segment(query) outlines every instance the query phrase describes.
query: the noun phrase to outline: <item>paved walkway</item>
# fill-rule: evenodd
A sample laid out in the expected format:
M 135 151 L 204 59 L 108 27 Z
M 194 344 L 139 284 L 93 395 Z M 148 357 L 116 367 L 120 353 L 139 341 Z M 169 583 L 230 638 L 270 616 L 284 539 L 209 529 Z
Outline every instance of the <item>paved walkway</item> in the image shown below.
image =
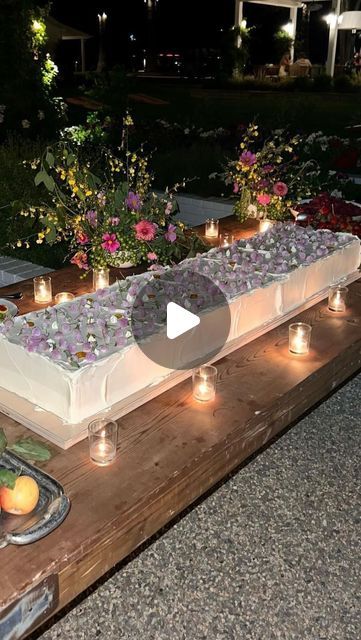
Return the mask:
M 265 451 L 253 459 L 226 483 L 129 562 L 120 567 L 101 585 L 39 637 L 43 640 L 272 640 L 358 640 L 361 636 L 361 581 L 360 472 L 361 374 L 296 425 Z

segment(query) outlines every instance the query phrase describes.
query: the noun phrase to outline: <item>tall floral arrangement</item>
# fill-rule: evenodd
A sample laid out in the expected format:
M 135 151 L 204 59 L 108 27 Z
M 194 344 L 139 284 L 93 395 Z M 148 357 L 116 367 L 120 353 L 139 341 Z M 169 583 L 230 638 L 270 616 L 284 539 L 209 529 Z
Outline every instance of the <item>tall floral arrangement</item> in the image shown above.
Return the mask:
M 316 191 L 313 182 L 313 176 L 317 167 L 313 159 L 303 162 L 299 160 L 298 148 L 302 140 L 298 135 L 290 136 L 283 130 L 276 130 L 268 138 L 262 138 L 257 125 L 252 124 L 244 131 L 239 147 L 237 160 L 229 162 L 223 177 L 228 185 L 232 186 L 235 199 L 234 211 L 241 222 L 250 217 L 284 220 L 290 217 L 293 206 L 302 198 L 308 197 Z
M 179 185 L 160 196 L 151 190 L 152 177 L 149 167 L 149 160 L 142 148 L 133 152 L 129 147 L 129 130 L 133 123 L 132 118 L 128 115 L 124 118 L 122 143 L 117 156 L 104 147 L 94 162 L 84 158 L 67 142 L 63 141 L 48 149 L 40 161 L 35 179 L 36 185 L 43 185 L 50 193 L 50 205 L 24 209 L 20 214 L 33 217 L 40 227 L 34 238 L 38 244 L 45 242 L 50 244 L 64 240 L 68 241 L 70 249 L 70 262 L 84 270 L 129 264 L 135 265 L 146 260 L 151 265 L 173 263 L 192 253 L 198 242 L 196 236 L 185 233 L 184 225 L 173 219 L 177 209 L 175 193 Z M 18 246 L 29 245 L 31 237 L 18 239 Z M 100 176 L 95 173 L 96 168 Z

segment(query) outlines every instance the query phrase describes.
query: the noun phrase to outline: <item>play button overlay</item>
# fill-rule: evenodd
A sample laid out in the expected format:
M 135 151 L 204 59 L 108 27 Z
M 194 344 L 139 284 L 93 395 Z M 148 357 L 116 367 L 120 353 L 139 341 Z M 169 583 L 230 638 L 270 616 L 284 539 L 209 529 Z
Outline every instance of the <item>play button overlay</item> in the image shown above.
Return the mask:
M 134 338 L 139 348 L 148 359 L 164 368 L 174 370 L 187 370 L 214 359 L 223 348 L 229 336 L 231 324 L 231 314 L 227 300 L 220 287 L 215 284 L 211 278 L 193 270 L 191 262 L 189 266 L 181 266 L 148 275 L 148 280 L 144 282 L 141 278 L 132 285 L 130 291 L 132 297 L 131 328 Z
M 167 337 L 170 339 L 174 339 L 185 333 L 200 324 L 200 317 L 188 311 L 179 305 L 173 302 L 169 302 L 167 305 Z

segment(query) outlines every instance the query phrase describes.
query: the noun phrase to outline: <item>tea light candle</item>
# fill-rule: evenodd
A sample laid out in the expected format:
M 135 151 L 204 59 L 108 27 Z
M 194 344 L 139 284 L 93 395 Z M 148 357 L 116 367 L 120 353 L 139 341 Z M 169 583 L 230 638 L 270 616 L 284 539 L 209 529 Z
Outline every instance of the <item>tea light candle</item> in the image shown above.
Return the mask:
M 34 290 L 34 300 L 36 303 L 43 304 L 50 303 L 52 300 L 52 285 L 50 276 L 38 276 L 33 278 Z
M 56 293 L 55 300 L 56 304 L 64 303 L 65 302 L 71 301 L 74 299 L 75 295 L 69 292 L 61 292 L 57 294 Z
M 117 435 L 117 423 L 103 419 L 98 419 L 91 422 L 88 428 L 89 450 L 90 459 L 96 464 L 100 466 L 106 466 L 112 463 L 116 457 Z
M 203 402 L 214 400 L 216 391 L 217 371 L 216 367 L 209 365 L 203 365 L 193 371 L 192 381 L 193 379 L 193 397 L 197 400 Z
M 301 355 L 307 354 L 309 353 L 311 334 L 312 328 L 309 324 L 298 322 L 300 323 L 294 323 L 289 326 L 289 351 L 294 354 Z
M 259 220 L 259 231 L 262 233 L 266 231 L 272 227 L 273 223 L 271 220 L 264 218 Z
M 328 302 L 328 307 L 330 311 L 337 312 L 344 312 L 346 309 L 346 300 L 348 291 L 347 287 L 339 286 L 335 287 L 330 287 L 329 291 Z
M 218 220 L 211 218 L 206 220 L 205 227 L 205 236 L 208 237 L 217 238 L 219 234 L 219 220 Z
M 100 269 L 94 269 L 93 272 L 93 289 L 96 291 L 105 288 L 109 286 L 109 269 L 107 268 L 102 268 Z
M 230 234 L 221 234 L 219 244 L 220 247 L 224 248 L 228 248 L 234 241 L 234 236 Z

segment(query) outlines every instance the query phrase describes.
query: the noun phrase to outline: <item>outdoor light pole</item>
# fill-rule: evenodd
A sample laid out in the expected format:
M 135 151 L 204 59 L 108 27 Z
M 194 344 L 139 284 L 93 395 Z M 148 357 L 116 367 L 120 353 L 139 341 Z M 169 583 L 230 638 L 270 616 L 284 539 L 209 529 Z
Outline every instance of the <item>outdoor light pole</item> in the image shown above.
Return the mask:
M 104 35 L 107 18 L 107 13 L 106 15 L 103 11 L 102 15 L 98 14 L 99 34 L 99 48 L 98 61 L 96 70 L 99 74 L 105 69 L 106 65 L 106 61 L 104 41 Z
M 340 15 L 341 9 L 341 0 L 337 0 L 333 5 L 334 12 L 330 14 L 326 18 L 329 25 L 329 35 L 328 52 L 326 64 L 326 73 L 332 77 L 334 76 L 336 55 L 337 46 L 338 28 L 338 20 Z

